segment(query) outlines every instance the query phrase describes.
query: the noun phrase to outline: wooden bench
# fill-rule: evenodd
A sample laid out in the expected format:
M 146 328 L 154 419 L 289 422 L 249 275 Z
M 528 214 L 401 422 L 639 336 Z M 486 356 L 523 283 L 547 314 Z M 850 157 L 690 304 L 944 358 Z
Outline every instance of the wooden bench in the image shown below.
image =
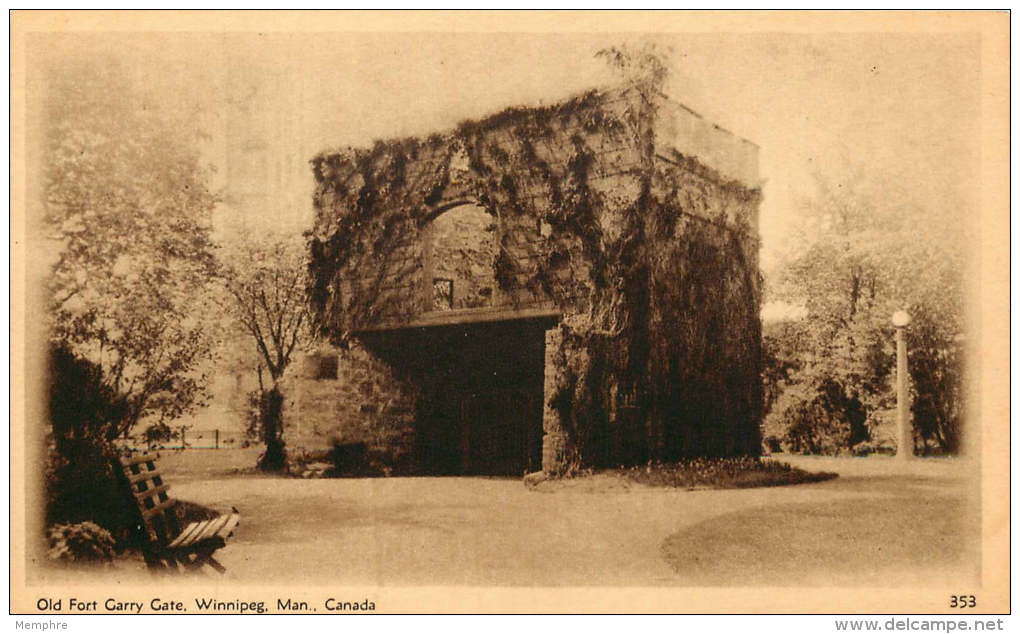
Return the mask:
M 139 514 L 138 528 L 144 541 L 143 553 L 147 566 L 154 571 L 197 571 L 207 564 L 221 574 L 227 570 L 212 557 L 215 551 L 224 546 L 240 522 L 240 514 L 235 510 L 207 520 L 192 522 L 182 528 L 173 507 L 176 503 L 166 494 L 169 489 L 156 465 L 156 456 L 148 452 L 118 459 L 114 466 L 120 480 L 130 493 L 132 502 Z

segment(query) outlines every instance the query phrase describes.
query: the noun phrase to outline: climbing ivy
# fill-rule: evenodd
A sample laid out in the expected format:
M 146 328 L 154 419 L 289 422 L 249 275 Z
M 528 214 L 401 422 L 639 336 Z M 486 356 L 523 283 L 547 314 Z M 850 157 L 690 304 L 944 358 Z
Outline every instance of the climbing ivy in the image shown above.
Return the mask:
M 693 158 L 674 153 L 657 157 L 653 128 L 662 97 L 654 80 L 611 91 L 591 91 L 561 104 L 538 108 L 512 108 L 482 120 L 463 123 L 448 134 L 375 143 L 374 147 L 325 153 L 315 158 L 317 224 L 309 236 L 312 306 L 319 330 L 340 345 L 355 330 L 385 320 L 408 319 L 423 312 L 422 293 L 392 291 L 415 286 L 422 255 L 419 233 L 447 201 L 470 198 L 494 215 L 499 252 L 493 263 L 495 280 L 503 292 L 524 288 L 555 303 L 563 314 L 556 351 L 556 386 L 549 401 L 568 439 L 568 469 L 619 460 L 612 443 L 628 442 L 613 417 L 622 401 L 637 422 L 641 446 L 630 459 L 757 453 L 760 410 L 760 296 L 755 230 L 750 221 L 761 193 L 726 179 Z M 539 224 L 549 228 L 536 240 Z

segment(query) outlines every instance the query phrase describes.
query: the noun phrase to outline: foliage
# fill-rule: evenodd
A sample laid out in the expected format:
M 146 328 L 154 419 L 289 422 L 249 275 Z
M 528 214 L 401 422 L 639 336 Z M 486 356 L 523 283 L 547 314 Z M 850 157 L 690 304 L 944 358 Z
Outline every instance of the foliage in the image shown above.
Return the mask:
M 265 450 L 260 456 L 257 464 L 260 469 L 266 471 L 281 471 L 286 469 L 287 461 L 285 443 L 283 439 L 283 397 L 278 387 L 275 386 L 259 394 L 259 424 L 261 431 L 261 438 L 265 445 Z
M 208 222 L 215 199 L 208 189 L 208 171 L 201 165 L 196 128 L 185 113 L 170 112 L 167 104 L 156 101 L 116 63 L 103 60 L 63 64 L 50 70 L 47 80 L 44 157 L 45 222 L 57 254 L 49 284 L 53 341 L 94 364 L 105 390 L 117 397 L 118 409 L 110 412 L 113 436 L 127 431 L 143 418 L 169 421 L 200 406 L 205 395 L 205 377 L 200 366 L 211 354 L 211 338 L 202 316 L 211 306 L 206 290 L 214 269 Z
M 179 433 L 164 422 L 157 422 L 147 427 L 143 433 L 143 438 L 148 448 L 152 449 L 162 446 L 179 437 Z
M 820 181 L 817 195 L 803 207 L 803 221 L 809 238 L 786 266 L 776 292 L 777 298 L 807 307 L 807 318 L 766 339 L 771 348 L 770 359 L 772 410 L 766 422 L 766 434 L 776 435 L 792 451 L 837 453 L 870 440 L 884 413 L 894 407 L 895 353 L 890 314 L 902 308 L 914 318 L 907 332 L 915 433 L 925 451 L 956 452 L 962 411 L 962 355 L 957 341 L 963 330 L 963 272 L 966 262 L 959 210 L 922 207 L 887 182 L 879 185 L 858 177 L 835 183 Z
M 112 440 L 126 434 L 143 418 L 162 424 L 198 407 L 205 396 L 201 363 L 211 355 L 211 336 L 201 319 L 209 303 L 205 291 L 214 267 L 207 222 L 214 200 L 207 186 L 208 172 L 200 165 L 196 133 L 186 117 L 171 116 L 166 104 L 153 101 L 125 69 L 107 60 L 65 61 L 47 71 L 42 153 L 46 232 L 52 243 L 53 264 L 48 282 L 51 343 L 49 383 L 49 453 L 46 472 L 47 520 L 52 523 L 94 522 L 120 539 L 129 533 L 134 522 L 109 462 L 117 454 Z
M 112 388 L 103 381 L 100 367 L 91 361 L 74 356 L 66 347 L 54 347 L 50 352 L 48 398 L 51 427 L 46 474 L 46 518 L 49 523 L 73 523 L 91 520 L 121 536 L 132 522 L 109 462 L 117 454 L 112 442 L 118 432 L 117 426 L 111 422 L 119 419 L 119 410 L 125 407 L 122 396 L 115 394 Z
M 363 442 L 346 443 L 334 442 L 333 448 L 329 456 L 329 461 L 332 465 L 332 475 L 344 477 L 362 477 L 376 475 L 386 472 L 371 463 L 367 444 Z
M 199 522 L 213 519 L 220 516 L 220 512 L 200 504 L 180 499 L 174 499 L 172 507 L 169 510 L 174 516 L 179 526 L 184 527 L 194 522 Z
M 594 464 L 612 462 L 610 419 L 618 401 L 625 401 L 649 427 L 637 458 L 758 453 L 760 408 L 760 281 L 757 271 L 757 245 L 751 220 L 761 194 L 678 154 L 657 161 L 652 127 L 662 100 L 665 61 L 654 62 L 649 51 L 637 53 L 612 49 L 601 55 L 631 77 L 619 90 L 589 92 L 555 106 L 509 109 L 482 120 L 465 122 L 449 134 L 376 143 L 372 148 L 327 153 L 315 158 L 317 224 L 309 239 L 312 313 L 316 329 L 342 346 L 355 330 L 384 320 L 405 321 L 423 310 L 409 290 L 394 292 L 395 278 L 402 289 L 414 289 L 417 271 L 405 267 L 418 230 L 432 220 L 443 201 L 471 199 L 493 214 L 500 253 L 492 267 L 500 290 L 515 299 L 520 291 L 551 300 L 566 316 L 559 329 L 558 374 L 550 404 L 558 413 L 574 453 L 564 457 L 571 468 L 582 468 L 581 455 Z M 625 176 L 628 187 L 608 187 L 606 174 Z M 549 229 L 537 239 L 538 225 Z
M 762 366 L 763 378 L 763 406 L 766 414 L 770 411 L 793 377 L 803 366 L 803 361 L 807 351 L 804 344 L 805 336 L 804 330 L 806 323 L 798 320 L 782 320 L 763 323 L 763 362 Z
M 50 527 L 47 533 L 49 542 L 48 559 L 68 563 L 85 563 L 94 564 L 111 562 L 115 554 L 114 549 L 115 543 L 111 534 L 106 530 L 92 522 L 87 521 L 73 524 L 60 524 Z
M 809 472 L 777 460 L 747 456 L 730 458 L 700 458 L 664 464 L 660 463 L 626 469 L 621 472 L 631 480 L 646 485 L 690 489 L 723 489 L 779 486 L 823 481 L 835 478 L 838 474 L 826 472 Z
M 300 245 L 275 237 L 257 239 L 250 236 L 224 258 L 222 273 L 229 300 L 229 311 L 241 326 L 256 350 L 261 361 L 258 368 L 260 388 L 258 393 L 250 396 L 248 430 L 250 436 L 261 438 L 267 449 L 258 461 L 263 470 L 280 470 L 286 467 L 286 452 L 283 437 L 283 399 L 279 383 L 291 361 L 294 351 L 308 339 L 308 307 L 305 294 L 307 286 L 307 265 Z M 263 382 L 262 363 L 268 371 L 271 382 L 268 386 Z
M 291 360 L 293 352 L 307 339 L 308 308 L 305 293 L 307 285 L 307 264 L 302 246 L 284 238 L 247 236 L 240 239 L 241 246 L 226 251 L 223 257 L 223 278 L 231 300 L 229 304 L 232 314 L 252 340 L 272 380 L 277 381 L 282 377 Z
M 502 290 L 522 287 L 546 290 L 560 303 L 574 302 L 578 290 L 554 274 L 573 264 L 589 267 L 587 272 L 596 287 L 606 289 L 609 262 L 624 245 L 610 245 L 600 226 L 599 212 L 633 207 L 638 202 L 628 198 L 610 200 L 590 185 L 597 157 L 607 143 L 625 152 L 613 168 L 633 168 L 632 160 L 644 161 L 650 181 L 650 127 L 662 75 L 644 77 L 632 70 L 652 63 L 631 60 L 651 52 L 633 53 L 624 49 L 608 49 L 601 54 L 632 79 L 622 89 L 608 92 L 590 91 L 557 105 L 533 108 L 513 107 L 479 121 L 465 121 L 447 135 L 379 141 L 369 149 L 353 148 L 317 156 L 312 162 L 318 187 L 314 202 L 320 213 L 310 241 L 310 297 L 317 330 L 339 343 L 353 330 L 385 314 L 398 315 L 416 309 L 382 293 L 390 276 L 407 273 L 388 260 L 411 235 L 432 219 L 434 203 L 460 195 L 472 198 L 494 215 L 501 255 L 493 265 Z M 528 258 L 549 261 L 548 267 L 525 273 L 507 252 L 510 248 L 534 249 L 513 232 L 531 216 L 551 225 L 553 247 L 547 252 L 528 251 Z M 354 280 L 341 280 L 341 269 L 373 271 L 377 274 Z M 548 189 L 548 206 L 537 195 Z M 564 134 L 571 129 L 583 130 L 585 134 Z
M 668 63 L 668 57 L 673 52 L 671 48 L 662 49 L 655 44 L 648 42 L 639 47 L 625 45 L 608 47 L 600 50 L 596 53 L 596 57 L 605 60 L 611 67 L 619 72 L 625 82 L 637 85 L 663 86 L 669 78 L 670 70 Z
M 62 455 L 72 455 L 71 446 L 80 443 L 102 445 L 107 444 L 118 436 L 118 427 L 112 422 L 122 419 L 128 406 L 123 395 L 117 393 L 104 379 L 101 366 L 89 360 L 78 357 L 67 347 L 59 344 L 51 347 L 49 363 L 49 413 L 52 433 L 58 452 Z
M 256 464 L 259 469 L 265 471 L 281 471 L 287 469 L 288 457 L 283 436 L 283 396 L 275 386 L 267 389 L 263 387 L 249 392 L 247 396 L 247 407 L 245 411 L 245 434 L 249 440 L 262 442 L 266 450 L 260 455 Z
M 959 451 L 961 443 L 962 421 L 965 405 L 963 387 L 964 357 L 963 340 L 960 334 L 959 314 L 963 306 L 957 306 L 955 316 L 940 312 L 946 309 L 946 298 L 932 297 L 915 303 L 912 308 L 913 322 L 908 335 L 908 348 L 909 368 L 912 384 L 912 402 L 911 411 L 917 434 L 923 439 L 925 452 L 932 448 L 954 454 Z
M 262 399 L 262 390 L 257 389 L 247 393 L 246 398 L 246 406 L 244 410 L 245 434 L 246 438 L 252 441 L 258 441 L 261 437 Z

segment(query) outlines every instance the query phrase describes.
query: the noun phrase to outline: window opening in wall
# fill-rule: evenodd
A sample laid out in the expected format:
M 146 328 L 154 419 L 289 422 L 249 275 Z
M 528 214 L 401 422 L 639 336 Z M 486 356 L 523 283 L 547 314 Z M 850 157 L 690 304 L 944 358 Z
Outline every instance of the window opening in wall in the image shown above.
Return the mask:
M 316 379 L 321 380 L 334 380 L 338 378 L 339 360 L 338 354 L 325 355 L 318 358 Z
M 467 202 L 443 212 L 432 220 L 427 232 L 426 257 L 429 272 L 424 279 L 432 284 L 430 310 L 441 311 L 491 307 L 497 302 L 496 293 L 497 289 L 494 264 L 500 251 L 494 217 L 483 207 Z

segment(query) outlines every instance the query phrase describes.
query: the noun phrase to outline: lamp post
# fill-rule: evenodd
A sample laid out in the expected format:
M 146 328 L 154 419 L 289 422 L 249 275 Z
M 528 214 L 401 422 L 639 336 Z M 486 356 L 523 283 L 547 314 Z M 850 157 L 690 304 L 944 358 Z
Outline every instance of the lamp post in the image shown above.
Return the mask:
M 899 310 L 892 315 L 892 322 L 896 329 L 897 385 L 897 426 L 898 430 L 897 459 L 908 460 L 912 458 L 914 449 L 913 432 L 909 409 L 909 382 L 905 328 L 910 324 L 910 317 L 905 311 Z

